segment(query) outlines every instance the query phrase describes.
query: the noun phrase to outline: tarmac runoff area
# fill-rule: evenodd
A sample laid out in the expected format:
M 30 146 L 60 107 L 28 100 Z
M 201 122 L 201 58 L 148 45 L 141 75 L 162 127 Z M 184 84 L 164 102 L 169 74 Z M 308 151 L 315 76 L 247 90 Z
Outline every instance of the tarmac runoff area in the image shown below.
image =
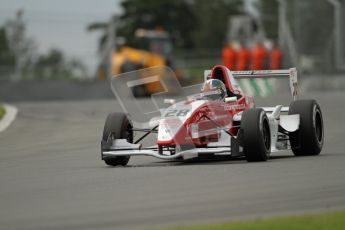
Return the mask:
M 43 229 L 149 229 L 180 225 L 199 224 L 305 213 L 323 212 L 345 209 L 345 169 L 344 136 L 345 92 L 314 92 L 301 97 L 318 99 L 323 112 L 325 132 L 325 143 L 321 155 L 312 157 L 294 157 L 291 152 L 273 154 L 269 162 L 257 163 L 248 163 L 244 160 L 235 160 L 185 163 L 174 161 L 163 161 L 149 157 L 137 157 L 130 160 L 128 167 L 106 167 L 100 158 L 100 140 L 105 118 L 109 112 L 121 110 L 115 100 L 29 102 L 13 103 L 20 111 L 15 122 L 0 134 L 0 229 Z M 282 96 L 278 95 L 274 98 L 257 100 L 260 105 L 273 105 L 282 101 Z

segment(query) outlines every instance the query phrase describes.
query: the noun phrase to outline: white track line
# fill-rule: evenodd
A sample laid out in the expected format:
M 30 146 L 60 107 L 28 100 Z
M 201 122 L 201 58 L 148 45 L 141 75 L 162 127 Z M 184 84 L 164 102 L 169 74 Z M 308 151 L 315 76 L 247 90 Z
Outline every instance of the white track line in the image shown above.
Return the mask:
M 5 113 L 4 117 L 1 119 L 0 124 L 0 132 L 4 131 L 15 119 L 17 114 L 18 109 L 15 107 L 11 105 L 5 104 L 3 104 L 3 108 L 4 107 L 6 112 Z

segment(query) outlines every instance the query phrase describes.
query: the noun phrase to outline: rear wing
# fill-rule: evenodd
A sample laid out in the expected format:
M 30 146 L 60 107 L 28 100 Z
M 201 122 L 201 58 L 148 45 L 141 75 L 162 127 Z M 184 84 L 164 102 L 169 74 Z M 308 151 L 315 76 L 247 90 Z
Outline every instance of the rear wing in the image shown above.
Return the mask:
M 298 94 L 297 72 L 297 68 L 289 68 L 291 69 L 281 70 L 260 70 L 238 71 L 230 71 L 232 75 L 235 79 L 239 79 L 258 78 L 272 78 L 289 77 L 290 87 L 292 99 L 293 101 L 297 100 Z M 211 70 L 205 70 L 204 73 L 204 79 L 205 81 L 210 78 L 211 72 Z

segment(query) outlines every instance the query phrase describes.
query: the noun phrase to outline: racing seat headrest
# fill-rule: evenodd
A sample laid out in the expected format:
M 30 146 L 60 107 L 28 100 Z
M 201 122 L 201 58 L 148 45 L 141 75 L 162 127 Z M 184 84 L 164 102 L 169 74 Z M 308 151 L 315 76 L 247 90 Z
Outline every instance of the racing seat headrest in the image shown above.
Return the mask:
M 231 95 L 231 92 L 230 92 L 232 88 L 229 84 L 228 79 L 226 67 L 224 66 L 216 65 L 212 70 L 211 75 L 211 79 L 217 79 L 221 81 L 225 84 L 227 90 L 227 94 L 230 95 Z
M 240 99 L 241 95 L 237 94 L 235 94 L 230 80 L 230 76 L 228 76 L 229 69 L 228 71 L 227 67 L 220 65 L 216 65 L 212 70 L 210 79 L 217 79 L 221 81 L 225 84 L 227 91 L 227 95 L 230 96 L 235 96 Z

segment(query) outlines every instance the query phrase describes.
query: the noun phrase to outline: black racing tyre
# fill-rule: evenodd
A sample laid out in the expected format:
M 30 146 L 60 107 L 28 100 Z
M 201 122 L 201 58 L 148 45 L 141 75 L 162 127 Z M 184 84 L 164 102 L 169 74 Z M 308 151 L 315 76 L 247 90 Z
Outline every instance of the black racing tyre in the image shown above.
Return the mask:
M 127 139 L 128 142 L 133 143 L 133 137 L 132 124 L 125 114 L 123 113 L 110 113 L 107 117 L 105 123 L 103 131 L 102 140 L 107 142 L 108 138 L 118 139 Z M 122 165 L 123 166 L 127 165 L 128 162 L 130 158 L 130 156 L 119 156 L 117 157 L 107 158 L 103 159 L 106 164 L 112 166 Z M 103 152 L 103 149 L 100 150 Z
M 321 110 L 319 104 L 314 100 L 298 100 L 291 103 L 289 109 L 289 115 L 296 114 L 300 114 L 300 123 L 299 128 L 297 131 L 289 133 L 290 144 L 294 155 L 299 156 L 303 156 L 318 155 L 321 151 L 323 146 L 324 138 L 324 134 L 323 119 Z
M 270 129 L 269 125 L 269 121 L 267 116 L 263 109 L 259 108 L 255 108 L 243 112 L 241 123 L 241 128 L 242 136 L 240 141 L 242 145 L 244 154 L 248 162 L 265 161 L 269 158 L 271 145 Z

